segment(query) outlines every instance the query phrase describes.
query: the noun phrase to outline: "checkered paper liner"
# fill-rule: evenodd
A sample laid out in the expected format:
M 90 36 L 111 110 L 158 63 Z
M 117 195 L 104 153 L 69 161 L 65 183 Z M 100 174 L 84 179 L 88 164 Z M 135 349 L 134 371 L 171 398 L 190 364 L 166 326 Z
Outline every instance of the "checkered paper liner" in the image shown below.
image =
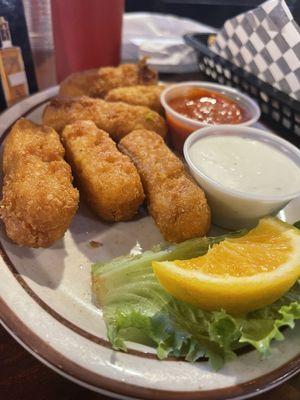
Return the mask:
M 209 48 L 222 57 L 230 61 L 234 64 L 255 75 L 263 81 L 266 82 L 297 100 L 300 101 L 300 28 L 294 20 L 292 15 L 284 0 L 269 0 L 257 8 L 227 21 L 217 36 L 214 43 Z

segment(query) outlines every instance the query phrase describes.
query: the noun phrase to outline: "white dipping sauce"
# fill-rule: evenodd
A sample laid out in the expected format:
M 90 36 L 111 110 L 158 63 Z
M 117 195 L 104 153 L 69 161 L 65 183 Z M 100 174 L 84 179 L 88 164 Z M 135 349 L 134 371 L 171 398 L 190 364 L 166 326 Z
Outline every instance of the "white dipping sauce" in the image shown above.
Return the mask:
M 260 141 L 241 137 L 240 136 L 209 136 L 194 142 L 189 149 L 190 158 L 195 166 L 203 173 L 210 178 L 226 187 L 250 194 L 275 195 L 286 195 L 294 193 L 300 190 L 300 169 L 288 156 L 271 146 Z

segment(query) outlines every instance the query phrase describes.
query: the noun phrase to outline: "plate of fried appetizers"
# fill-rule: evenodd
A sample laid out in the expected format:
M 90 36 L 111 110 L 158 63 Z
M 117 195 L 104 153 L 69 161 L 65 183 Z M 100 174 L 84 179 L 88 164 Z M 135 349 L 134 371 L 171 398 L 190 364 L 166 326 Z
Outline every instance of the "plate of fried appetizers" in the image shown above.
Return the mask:
M 92 390 L 118 398 L 159 399 L 242 399 L 267 391 L 296 374 L 300 367 L 300 242 L 300 150 L 258 124 L 259 109 L 252 99 L 234 89 L 203 82 L 167 86 L 159 83 L 157 74 L 143 61 L 138 64 L 126 64 L 73 74 L 60 85 L 31 96 L 10 108 L 0 116 L 2 164 L 0 303 L 2 324 L 17 341 L 42 362 L 65 377 Z

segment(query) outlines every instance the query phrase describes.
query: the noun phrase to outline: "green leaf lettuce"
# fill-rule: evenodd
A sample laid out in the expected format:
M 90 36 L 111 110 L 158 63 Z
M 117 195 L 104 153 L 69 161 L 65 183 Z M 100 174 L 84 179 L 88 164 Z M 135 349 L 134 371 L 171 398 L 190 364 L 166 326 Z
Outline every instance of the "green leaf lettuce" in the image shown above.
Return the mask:
M 283 332 L 279 329 L 285 326 L 293 328 L 296 319 L 300 319 L 300 281 L 276 302 L 269 306 L 244 316 L 234 317 L 223 310 L 211 312 L 204 311 L 174 298 L 165 291 L 156 279 L 151 266 L 152 261 L 159 261 L 191 258 L 204 254 L 212 244 L 221 241 L 224 237 L 217 238 L 200 238 L 189 240 L 177 245 L 167 245 L 157 246 L 153 249 L 137 256 L 127 256 L 118 258 L 106 264 L 95 264 L 92 268 L 93 291 L 97 301 L 103 309 L 103 313 L 107 328 L 108 337 L 114 349 L 126 351 L 126 342 L 130 341 L 144 344 L 155 347 L 158 358 L 163 359 L 169 356 L 178 357 L 183 357 L 188 361 L 193 362 L 202 357 L 207 357 L 213 369 L 220 369 L 225 362 L 234 358 L 238 349 L 246 345 L 252 345 L 264 358 L 270 354 L 270 344 L 273 339 L 283 340 Z M 242 235 L 241 231 L 234 235 Z

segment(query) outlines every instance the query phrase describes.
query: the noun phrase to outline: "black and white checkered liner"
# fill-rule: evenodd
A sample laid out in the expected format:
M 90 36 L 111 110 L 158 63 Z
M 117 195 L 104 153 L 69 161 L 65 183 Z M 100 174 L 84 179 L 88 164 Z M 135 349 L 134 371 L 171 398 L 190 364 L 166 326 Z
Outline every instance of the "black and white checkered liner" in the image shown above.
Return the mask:
M 227 21 L 211 47 L 211 50 L 235 64 L 252 73 L 262 80 L 269 83 L 274 87 L 284 92 L 296 100 L 300 100 L 300 28 L 296 23 L 284 0 L 269 0 L 257 8 Z

